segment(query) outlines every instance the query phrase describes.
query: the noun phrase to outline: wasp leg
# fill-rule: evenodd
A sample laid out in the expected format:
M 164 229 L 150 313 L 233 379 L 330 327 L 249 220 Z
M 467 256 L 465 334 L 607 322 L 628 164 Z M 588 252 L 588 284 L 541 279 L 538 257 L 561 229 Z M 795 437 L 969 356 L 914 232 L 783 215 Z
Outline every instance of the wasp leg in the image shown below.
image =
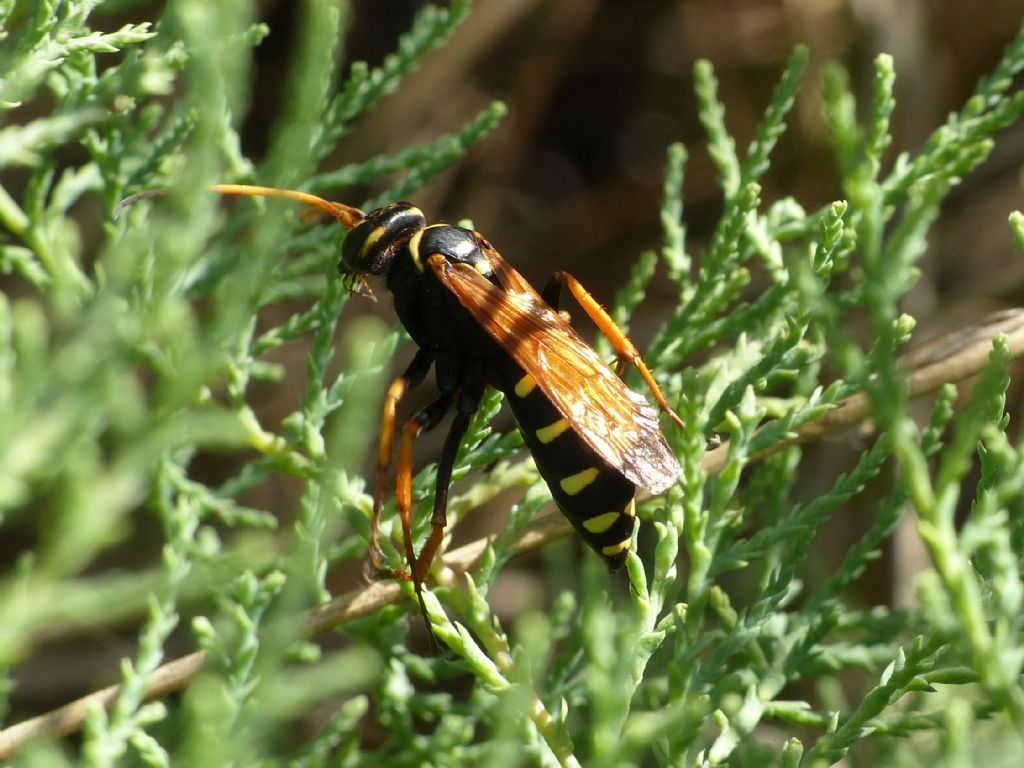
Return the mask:
M 428 431 L 437 425 L 451 407 L 454 393 L 443 393 L 440 397 L 428 406 L 418 412 L 406 422 L 402 430 L 397 462 L 395 499 L 401 522 L 404 547 L 409 571 L 423 616 L 429 628 L 425 604 L 422 595 L 422 580 L 418 572 L 417 561 L 413 545 L 410 521 L 410 513 L 412 506 L 412 495 L 413 445 L 416 437 L 423 431 Z
M 559 306 L 561 298 L 561 292 L 564 284 L 564 280 L 560 279 L 560 275 L 568 274 L 561 271 L 554 273 L 545 286 L 541 293 L 542 298 L 554 311 L 559 312 Z
M 684 426 L 682 420 L 668 405 L 654 378 L 631 341 L 594 297 L 568 272 L 558 271 L 552 277 L 542 293 L 542 298 L 556 311 L 562 287 L 567 286 L 581 307 L 604 335 L 608 338 L 616 352 L 619 360 L 617 372 L 623 370 L 625 362 L 635 366 L 650 389 L 659 407 L 680 426 Z
M 455 461 L 463 439 L 483 396 L 486 386 L 483 370 L 478 368 L 467 375 L 459 392 L 456 414 L 446 437 L 437 469 L 435 496 L 431 521 L 431 533 L 416 560 L 414 571 L 416 578 L 422 581 L 426 576 L 442 541 L 447 524 L 446 512 L 450 485 Z
M 392 457 L 397 405 L 408 390 L 416 386 L 424 379 L 433 361 L 430 355 L 420 349 L 404 373 L 393 381 L 387 391 L 382 410 L 378 443 L 375 487 L 370 540 L 364 572 L 364 577 L 368 582 L 379 576 L 382 572 L 379 539 L 379 525 L 386 480 Z

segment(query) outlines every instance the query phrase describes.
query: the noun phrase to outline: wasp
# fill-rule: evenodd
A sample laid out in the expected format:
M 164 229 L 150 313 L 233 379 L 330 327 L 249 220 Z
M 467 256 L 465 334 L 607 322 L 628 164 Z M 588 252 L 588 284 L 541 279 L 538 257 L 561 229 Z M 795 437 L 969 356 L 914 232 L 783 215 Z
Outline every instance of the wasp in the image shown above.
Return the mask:
M 558 271 L 539 294 L 479 232 L 445 223 L 429 224 L 420 209 L 404 201 L 367 212 L 300 191 L 222 183 L 211 188 L 221 194 L 283 197 L 317 207 L 351 230 L 343 242 L 339 270 L 353 291 L 372 296 L 365 276 L 383 277 L 398 317 L 418 348 L 410 365 L 387 388 L 380 421 L 368 572 L 382 574 L 379 523 L 394 450 L 397 409 L 402 398 L 434 369 L 439 397 L 403 423 L 400 432 L 394 489 L 408 571 L 393 574 L 412 580 L 422 606 L 422 583 L 443 540 L 449 487 L 459 447 L 488 387 L 504 393 L 525 442 L 559 509 L 612 570 L 620 568 L 628 557 L 635 520 L 636 487 L 660 494 L 676 482 L 681 470 L 660 428 L 658 414 L 643 396 L 628 388 L 620 377 L 628 363 L 637 368 L 661 410 L 681 425 L 631 341 L 589 292 L 570 274 Z M 417 555 L 410 528 L 413 441 L 421 434 L 436 427 L 451 410 L 455 412 L 439 458 L 430 534 Z M 619 362 L 615 371 L 584 341 L 557 307 L 566 288 L 613 346 Z

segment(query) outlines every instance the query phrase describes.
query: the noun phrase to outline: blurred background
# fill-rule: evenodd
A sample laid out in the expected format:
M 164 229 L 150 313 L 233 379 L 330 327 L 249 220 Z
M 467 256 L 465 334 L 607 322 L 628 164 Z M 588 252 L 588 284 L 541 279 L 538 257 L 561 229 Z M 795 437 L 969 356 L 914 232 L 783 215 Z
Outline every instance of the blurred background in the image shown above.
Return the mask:
M 807 43 L 811 59 L 803 88 L 764 181 L 764 203 L 791 196 L 809 211 L 842 197 L 819 98 L 821 67 L 831 59 L 844 64 L 861 103 L 868 101 L 874 55 L 892 53 L 897 74 L 892 159 L 901 151 L 913 151 L 969 95 L 978 78 L 988 73 L 1019 26 L 1023 3 L 1013 0 L 529 0 L 480 0 L 451 40 L 351 132 L 324 169 L 421 144 L 458 129 L 495 98 L 508 103 L 508 117 L 489 139 L 415 196 L 415 202 L 437 220 L 469 218 L 530 281 L 542 286 L 555 268 L 573 272 L 604 303 L 609 303 L 640 252 L 660 245 L 658 210 L 666 148 L 681 141 L 689 151 L 684 192 L 689 251 L 699 255 L 721 211 L 721 193 L 699 123 L 692 88 L 692 65 L 701 57 L 714 63 L 729 128 L 743 152 L 794 44 Z M 921 265 L 925 273 L 904 309 L 917 317 L 921 341 L 996 309 L 1024 302 L 1024 270 L 1005 221 L 1010 211 L 1023 207 L 1020 178 L 1024 132 L 1005 134 L 989 162 L 951 194 Z M 81 694 L 117 675 L 117 658 L 129 649 L 135 633 L 127 628 L 101 637 L 66 639 L 32 658 L 19 673 L 18 704 L 30 713 L 63 703 L 76 675 Z M 258 162 L 266 148 L 282 101 L 288 60 L 300 44 L 295 0 L 262 0 L 254 5 L 271 34 L 255 51 L 251 104 L 242 126 L 243 152 Z M 380 64 L 424 3 L 413 0 L 353 0 L 345 59 Z M 807 495 L 815 494 L 855 460 L 859 442 L 853 433 L 807 447 Z M 524 605 L 543 601 L 548 590 L 529 557 L 511 567 L 489 598 L 499 613 L 513 615 Z M 870 604 L 908 600 L 913 551 L 880 563 L 855 599 Z M 268 425 L 292 411 L 301 392 L 305 349 L 292 344 L 277 357 L 294 372 L 284 386 L 266 387 L 257 406 Z M 640 349 L 673 300 L 671 285 L 656 277 L 630 329 Z M 838 514 L 827 541 L 815 548 L 826 567 L 864 525 L 855 507 Z M 502 503 L 489 514 L 475 514 L 455 536 L 458 543 L 500 526 Z M 109 17 L 109 27 L 159 17 L 161 4 L 137 5 Z M 268 509 L 295 509 L 287 487 L 250 502 Z M 358 585 L 355 571 L 333 574 L 331 588 L 342 593 Z M 356 204 L 379 190 L 336 190 L 332 197 Z M 420 467 L 436 452 L 444 427 L 419 452 Z M 567 540 L 553 545 L 559 553 L 580 548 L 579 541 Z M 135 540 L 123 553 L 127 565 L 141 552 Z M 412 354 L 409 348 L 396 357 L 396 370 Z M 403 404 L 406 414 L 431 395 Z M 372 310 L 387 318 L 390 310 L 384 301 Z M 1010 391 L 1011 414 L 1020 393 Z M 870 505 L 870 491 L 854 503 Z

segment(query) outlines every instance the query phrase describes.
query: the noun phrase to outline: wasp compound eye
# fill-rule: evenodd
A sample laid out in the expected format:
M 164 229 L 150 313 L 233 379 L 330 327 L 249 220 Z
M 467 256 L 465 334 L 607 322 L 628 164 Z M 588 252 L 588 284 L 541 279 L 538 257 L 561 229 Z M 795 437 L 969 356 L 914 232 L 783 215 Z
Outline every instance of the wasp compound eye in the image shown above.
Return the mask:
M 343 244 L 339 270 L 344 273 L 367 273 L 380 276 L 386 272 L 395 254 L 397 246 L 404 242 L 415 232 L 424 228 L 426 223 L 423 213 L 413 205 L 404 202 L 389 205 L 371 212 L 349 233 Z

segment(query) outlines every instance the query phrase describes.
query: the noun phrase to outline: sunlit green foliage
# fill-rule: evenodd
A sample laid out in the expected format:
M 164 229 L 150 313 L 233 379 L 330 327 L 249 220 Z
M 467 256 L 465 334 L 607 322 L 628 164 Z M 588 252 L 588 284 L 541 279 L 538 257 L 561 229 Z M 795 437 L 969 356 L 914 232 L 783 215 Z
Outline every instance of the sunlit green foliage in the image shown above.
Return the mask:
M 899 764 L 902 746 L 964 765 L 1004 738 L 1009 765 L 1024 752 L 1007 734 L 1024 732 L 1021 556 L 1024 449 L 1006 434 L 1007 344 L 998 338 L 965 407 L 954 413 L 952 387 L 940 390 L 925 428 L 911 420 L 898 356 L 912 335 L 914 321 L 898 312 L 942 199 L 991 152 L 996 131 L 1019 120 L 1024 96 L 1012 83 L 1024 63 L 1024 35 L 1010 46 L 996 70 L 916 154 L 887 161 L 894 75 L 890 58 L 879 56 L 863 127 L 841 68 L 828 69 L 823 87 L 844 198 L 811 213 L 790 198 L 766 205 L 759 184 L 802 82 L 808 52 L 794 50 L 745 153 L 730 136 L 711 63 L 695 67 L 700 116 L 721 181 L 725 209 L 709 243 L 698 255 L 688 252 L 681 187 L 687 156 L 682 146 L 669 147 L 662 209 L 663 247 L 638 259 L 613 311 L 624 325 L 663 261 L 679 298 L 645 356 L 687 428 L 667 432 L 684 470 L 677 488 L 641 504 L 640 516 L 658 540 L 647 560 L 630 555 L 627 594 L 592 556 L 546 613 L 529 612 L 504 628 L 485 600 L 521 533 L 550 498 L 514 434 L 497 434 L 488 426 L 501 398 L 488 397 L 459 457 L 456 478 L 477 471 L 451 517 L 508 487 L 525 489 L 506 527 L 471 574 L 438 582 L 425 598 L 443 656 L 419 656 L 409 648 L 412 600 L 346 626 L 346 649 L 325 654 L 302 639 L 303 611 L 327 599 L 326 571 L 364 556 L 371 500 L 361 472 L 399 331 L 367 319 L 339 329 L 336 318 L 349 297 L 335 275 L 340 227 L 311 227 L 279 201 L 238 201 L 227 208 L 203 189 L 225 179 L 323 191 L 399 177 L 365 206 L 408 195 L 487 136 L 505 113 L 498 103 L 429 145 L 318 174 L 319 164 L 366 112 L 446 40 L 470 10 L 468 0 L 423 9 L 382 67 L 353 64 L 339 80 L 348 7 L 340 1 L 305 0 L 287 100 L 266 159 L 259 167 L 241 154 L 236 128 L 244 109 L 250 51 L 267 34 L 245 1 L 174 0 L 158 21 L 104 32 L 103 5 L 90 0 L 0 1 L 0 170 L 18 169 L 28 180 L 0 194 L 0 496 L 0 525 L 33 528 L 38 543 L 0 575 L 0 714 L 6 727 L 14 669 L 44 629 L 140 618 L 137 651 L 121 666 L 121 692 L 110 712 L 91 711 L 79 753 L 83 764 L 306 765 L 829 765 L 861 745 L 877 764 Z M 878 431 L 851 471 L 810 502 L 792 499 L 803 448 L 760 455 L 855 392 L 866 392 Z M 849 606 L 843 598 L 912 508 L 931 566 L 918 578 L 919 608 Z M 823 579 L 812 580 L 806 566 L 820 528 L 886 466 L 896 477 L 862 536 Z M 252 405 L 251 385 L 285 375 L 267 354 L 297 340 L 309 345 L 301 393 L 280 425 L 262 424 Z M 175 630 L 209 653 L 206 669 L 174 703 L 144 703 L 143 693 Z M 145 571 L 127 576 L 91 567 L 112 547 L 141 534 L 158 528 L 163 547 Z M 254 508 L 241 499 L 284 475 L 299 490 L 292 509 Z M 198 480 L 192 463 L 211 452 L 234 457 L 238 472 L 216 487 Z M 292 732 L 295 719 L 324 701 L 336 703 L 304 743 Z M 715 433 L 729 444 L 725 466 L 710 477 L 701 461 Z M 844 329 L 852 311 L 868 318 L 874 341 L 866 348 Z M 60 752 L 42 745 L 26 751 L 25 764 L 69 764 Z M 269 325 L 256 315 L 288 299 L 305 308 Z M 420 512 L 430 508 L 433 468 L 415 479 Z M 116 210 L 125 195 L 169 187 L 174 193 Z M 953 511 L 965 495 L 975 498 L 967 519 L 954 526 Z M 387 739 L 370 745 L 359 734 L 370 718 Z M 80 206 L 94 209 L 99 232 L 83 232 Z M 756 298 L 745 292 L 755 268 L 768 283 Z M 855 699 L 844 699 L 839 678 L 860 680 Z M 1017 243 L 1024 243 L 1024 216 L 1009 218 Z M 977 488 L 965 488 L 974 461 L 982 466 Z

